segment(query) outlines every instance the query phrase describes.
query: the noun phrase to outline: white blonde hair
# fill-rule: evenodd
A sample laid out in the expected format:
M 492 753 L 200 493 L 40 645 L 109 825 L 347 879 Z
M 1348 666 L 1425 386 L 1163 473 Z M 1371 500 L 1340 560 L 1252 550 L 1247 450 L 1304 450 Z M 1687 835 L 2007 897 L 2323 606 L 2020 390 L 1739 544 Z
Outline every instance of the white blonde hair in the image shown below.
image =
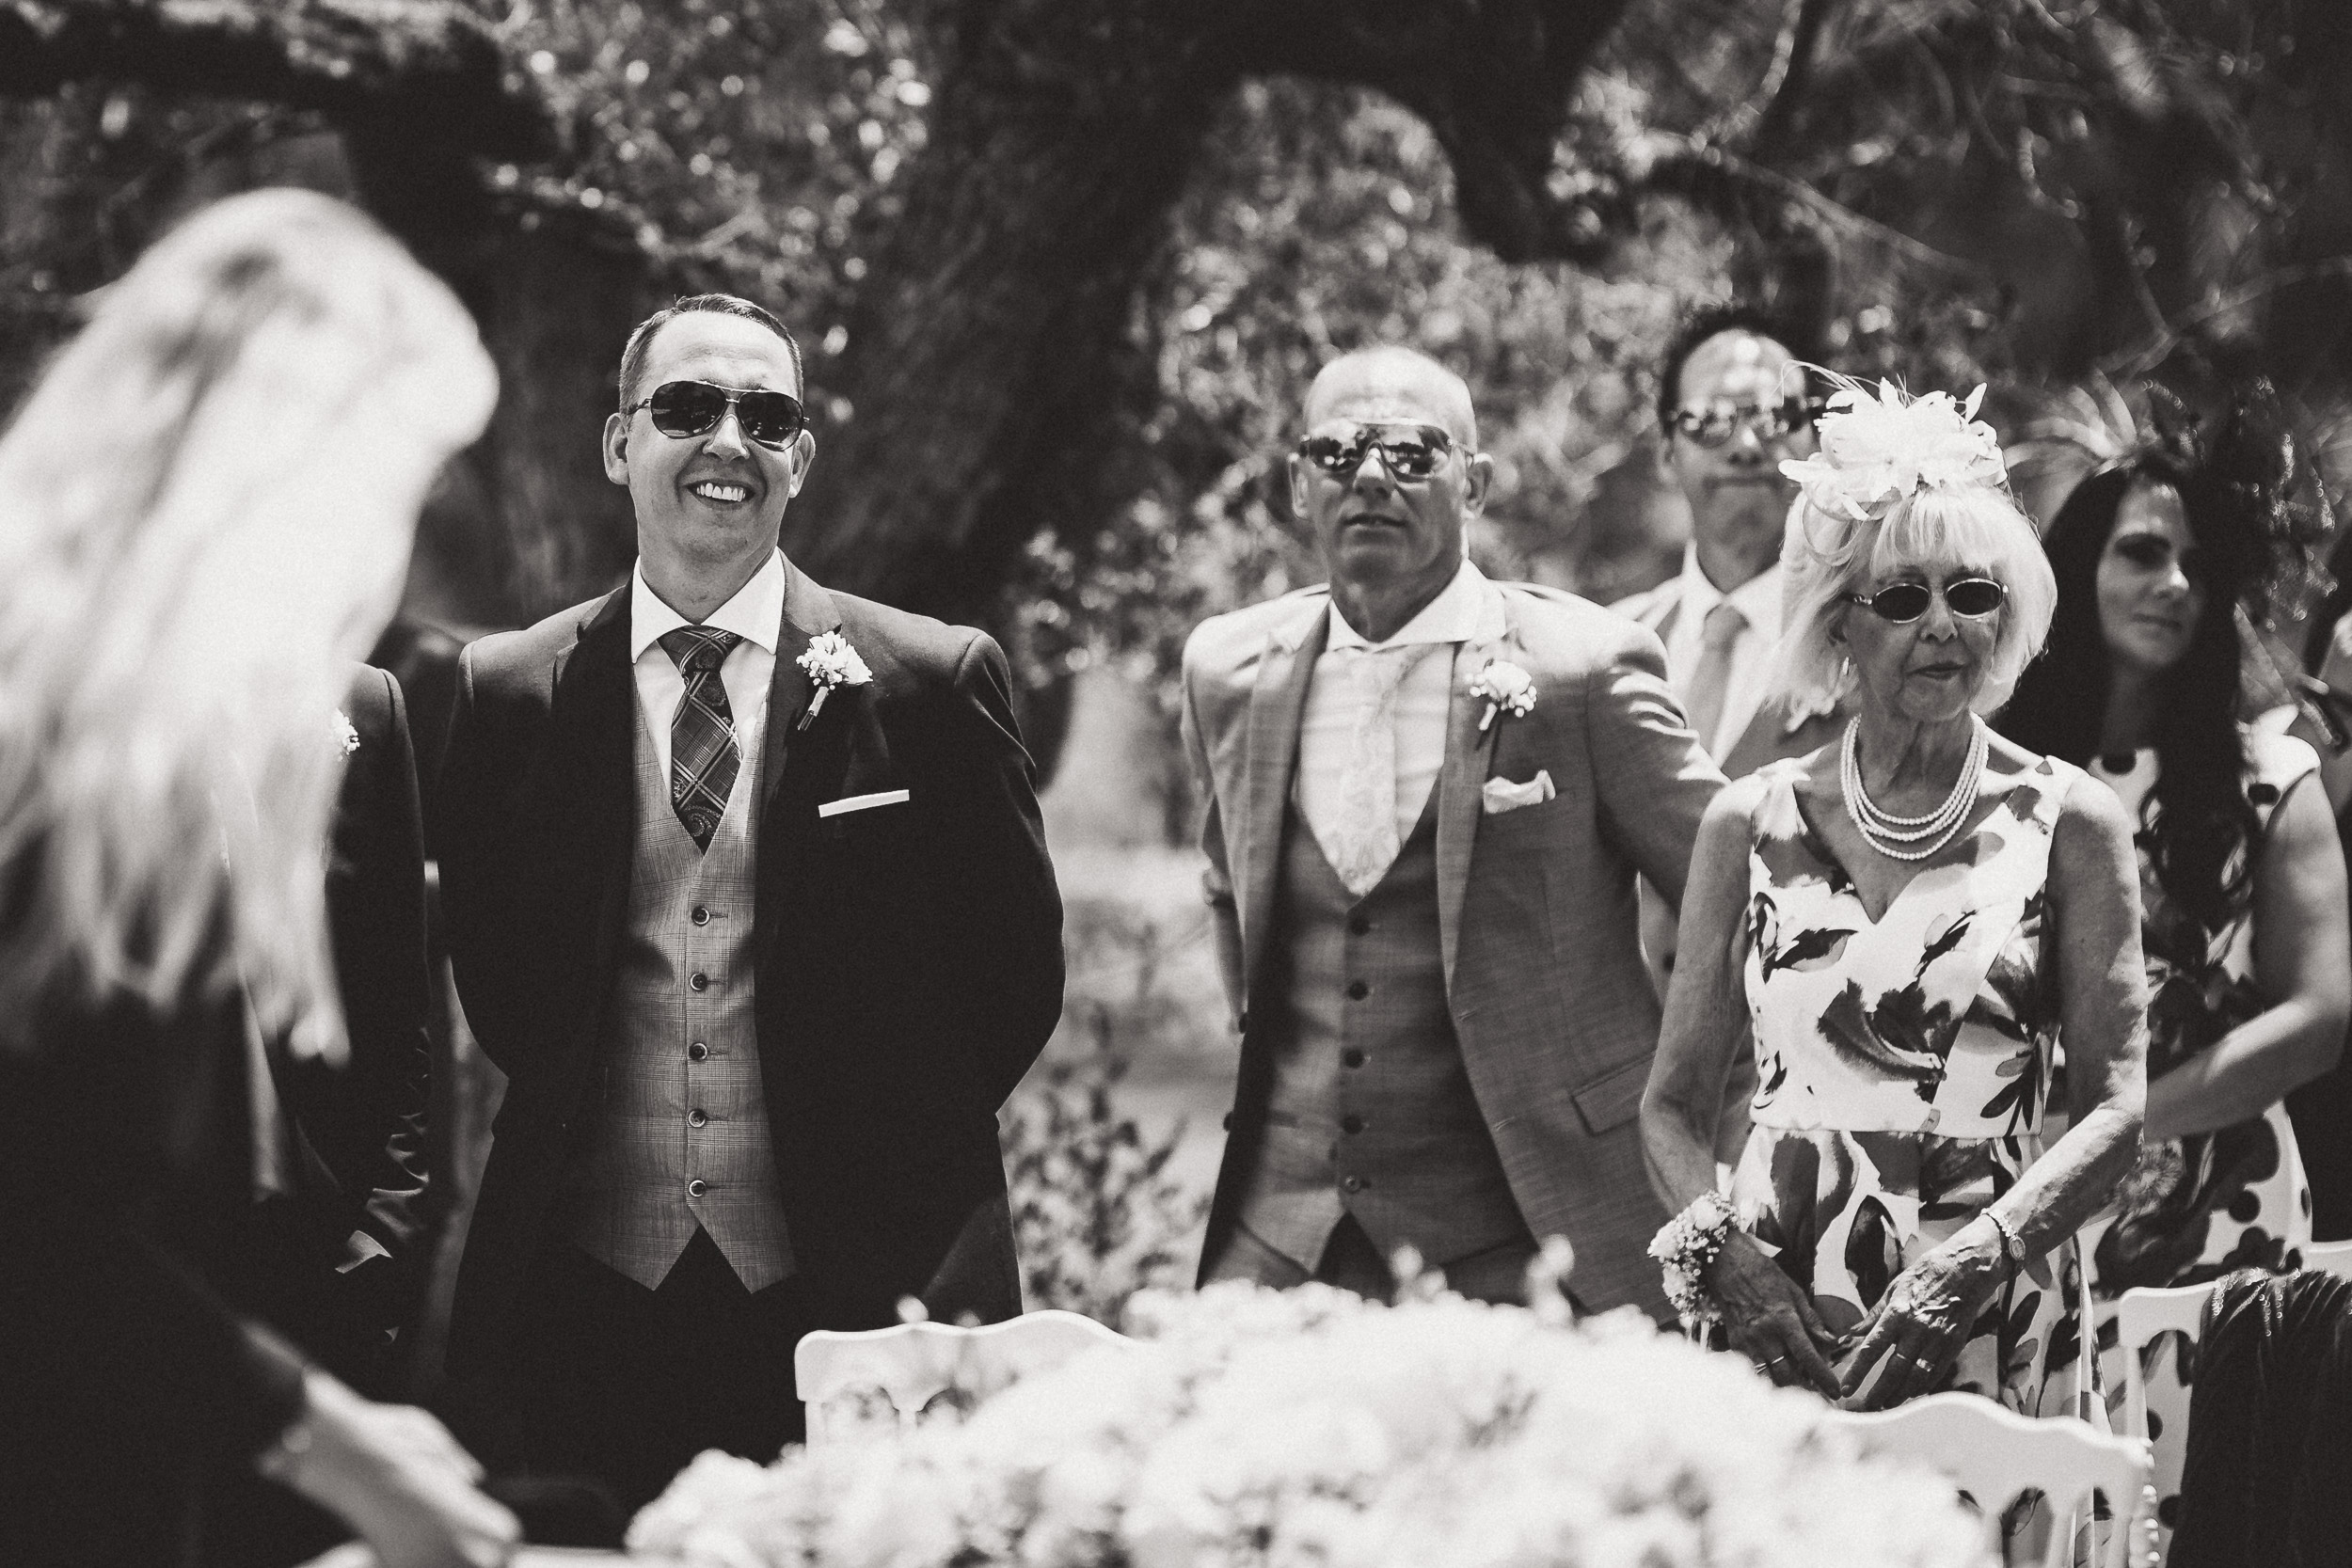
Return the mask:
M 419 504 L 442 460 L 480 432 L 495 394 L 495 376 L 463 306 L 371 222 L 345 205 L 309 192 L 273 189 L 220 201 L 174 230 L 103 294 L 88 325 L 56 358 L 0 441 L 0 863 L 7 910 L 0 943 L 0 1036 L 21 1036 L 32 1007 L 61 993 L 95 999 L 128 993 L 161 1012 L 244 981 L 264 1028 L 287 1030 L 297 1050 L 339 1051 L 341 1022 L 324 929 L 323 850 L 342 767 L 337 715 L 354 669 L 396 608 Z
M 1846 696 L 1856 679 L 1838 632 L 1847 614 L 1872 612 L 1846 599 L 1860 585 L 1904 568 L 1947 562 L 1982 571 L 2007 588 L 1986 680 L 1970 705 L 1988 714 L 2004 703 L 2022 673 L 2043 645 L 2057 601 L 2056 579 L 2033 526 L 2004 489 L 1986 483 L 1921 487 L 1867 518 L 1836 515 L 1801 499 L 1792 508 L 1784 536 L 1784 628 L 1774 673 L 1774 689 L 1804 709 L 1825 710 Z

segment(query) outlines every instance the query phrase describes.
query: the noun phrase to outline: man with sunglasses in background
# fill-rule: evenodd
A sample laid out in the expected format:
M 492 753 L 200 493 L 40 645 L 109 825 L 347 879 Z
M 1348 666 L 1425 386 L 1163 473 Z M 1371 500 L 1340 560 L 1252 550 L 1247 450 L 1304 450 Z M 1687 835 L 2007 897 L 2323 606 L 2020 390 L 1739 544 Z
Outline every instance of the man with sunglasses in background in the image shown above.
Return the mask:
M 1819 347 L 1799 325 L 1756 303 L 1738 301 L 1700 309 L 1682 324 L 1661 360 L 1658 402 L 1665 467 L 1687 503 L 1692 525 L 1680 573 L 1663 584 L 1612 607 L 1653 630 L 1665 645 L 1669 677 L 1703 743 L 1729 778 L 1741 778 L 1770 761 L 1806 753 L 1836 736 L 1844 714 L 1799 708 L 1768 693 L 1782 614 L 1781 544 L 1797 487 L 1779 472 L 1780 461 L 1811 455 L 1820 406 L 1816 378 L 1802 367 L 1822 363 Z M 1661 997 L 1674 964 L 1675 911 L 1653 887 L 1644 888 L 1642 930 L 1645 951 Z M 1753 1085 L 1753 1056 L 1742 1058 L 1727 1088 L 1723 1156 L 1732 1161 L 1746 1131 L 1745 1104 Z
M 1574 1245 L 1573 1297 L 1591 1311 L 1630 1303 L 1665 1318 L 1659 1269 L 1645 1248 L 1664 1216 L 1644 1176 L 1636 1120 L 1661 1020 L 1636 941 L 1636 872 L 1679 892 L 1701 814 L 1723 780 L 1684 722 L 1653 635 L 1571 594 L 1488 581 L 1465 556 L 1465 528 L 1484 508 L 1491 475 L 1464 383 L 1419 353 L 1378 347 L 1335 360 L 1314 381 L 1288 472 L 1293 508 L 1326 560 L 1330 582 L 1205 622 L 1184 652 L 1183 720 L 1188 755 L 1206 806 L 1203 840 L 1222 973 L 1242 1036 L 1239 1082 L 1202 1257 L 1202 1281 L 1240 1277 L 1282 1287 L 1317 1279 L 1384 1298 L 1397 1287 L 1392 1259 L 1407 1246 L 1467 1296 L 1518 1301 L 1540 1243 L 1559 1235 Z
M 651 317 L 629 339 L 600 451 L 608 478 L 629 491 L 640 553 L 628 581 L 609 595 L 466 650 L 443 779 L 445 898 L 461 999 L 485 1051 L 510 1076 L 460 1275 L 448 1351 L 456 1418 L 493 1465 L 599 1479 L 632 1511 L 706 1447 L 768 1460 L 802 1431 L 792 1354 L 805 1331 L 886 1326 L 910 1296 L 939 1319 L 1010 1317 L 1022 1305 L 994 1116 L 1057 1022 L 1061 989 L 1060 907 L 1001 652 L 989 637 L 824 590 L 778 549 L 781 520 L 813 462 L 797 343 L 772 314 L 730 295 L 693 295 Z

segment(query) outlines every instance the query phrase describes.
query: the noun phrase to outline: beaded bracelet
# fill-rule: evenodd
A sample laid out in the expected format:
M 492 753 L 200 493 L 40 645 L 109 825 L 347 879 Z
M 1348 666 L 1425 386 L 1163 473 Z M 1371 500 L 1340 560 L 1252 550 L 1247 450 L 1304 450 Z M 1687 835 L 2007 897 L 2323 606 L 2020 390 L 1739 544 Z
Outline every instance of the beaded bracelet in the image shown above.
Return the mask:
M 1733 1210 L 1720 1194 L 1711 1190 L 1702 1194 L 1657 1232 L 1647 1250 L 1662 1266 L 1664 1291 L 1671 1304 L 1686 1323 L 1714 1323 L 1722 1316 L 1704 1282 L 1705 1273 L 1719 1254 L 1734 1223 Z

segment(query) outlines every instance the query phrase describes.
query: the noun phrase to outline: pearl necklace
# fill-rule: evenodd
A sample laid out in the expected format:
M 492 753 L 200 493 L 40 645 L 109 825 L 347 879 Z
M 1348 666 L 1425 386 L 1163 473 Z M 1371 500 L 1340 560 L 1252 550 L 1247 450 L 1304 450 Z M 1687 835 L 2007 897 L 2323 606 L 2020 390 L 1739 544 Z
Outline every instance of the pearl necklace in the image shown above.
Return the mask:
M 1844 736 L 1841 754 L 1841 789 L 1849 817 L 1871 848 L 1887 857 L 1908 862 L 1923 860 L 1939 851 L 1954 838 L 1975 807 L 1989 748 L 1985 724 L 1972 715 L 1972 738 L 1963 768 L 1950 794 L 1933 812 L 1911 818 L 1885 812 L 1870 800 L 1864 784 L 1858 755 L 1859 718 L 1851 721 Z

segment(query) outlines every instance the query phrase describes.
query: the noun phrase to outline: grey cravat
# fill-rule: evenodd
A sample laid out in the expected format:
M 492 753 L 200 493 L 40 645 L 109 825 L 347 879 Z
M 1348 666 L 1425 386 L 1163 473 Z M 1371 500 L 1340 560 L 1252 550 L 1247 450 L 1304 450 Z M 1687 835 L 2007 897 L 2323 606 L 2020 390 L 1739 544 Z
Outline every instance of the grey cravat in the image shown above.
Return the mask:
M 1355 728 L 1340 784 L 1340 812 L 1330 850 L 1334 869 L 1354 896 L 1361 897 L 1376 886 L 1402 848 L 1396 819 L 1397 701 L 1399 687 L 1411 670 L 1437 644 L 1423 643 L 1376 649 L 1358 649 L 1350 657 L 1346 668 L 1356 695 Z

